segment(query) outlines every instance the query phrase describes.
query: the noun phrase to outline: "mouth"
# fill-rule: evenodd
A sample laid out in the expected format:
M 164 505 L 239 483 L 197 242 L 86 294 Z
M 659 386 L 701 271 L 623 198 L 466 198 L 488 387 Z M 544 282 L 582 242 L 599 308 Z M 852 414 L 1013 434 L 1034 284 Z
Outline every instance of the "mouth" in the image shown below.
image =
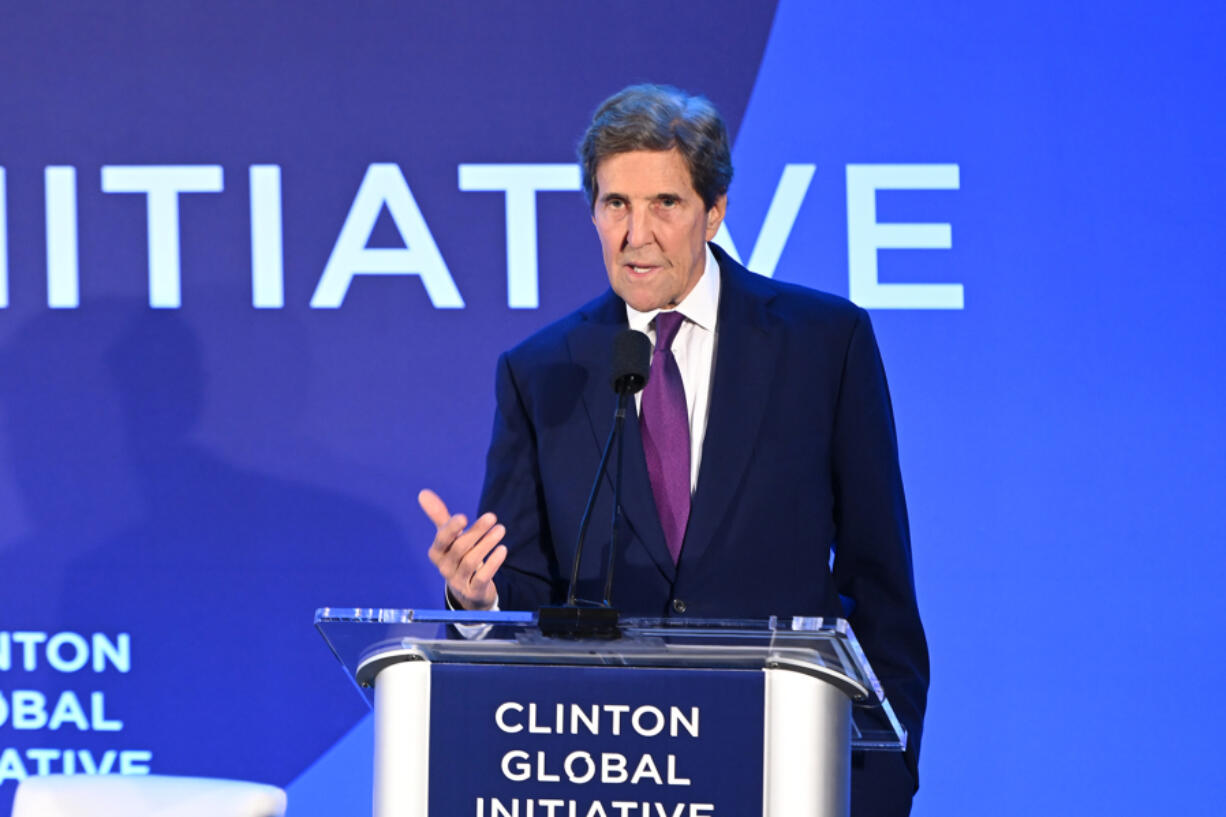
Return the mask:
M 623 264 L 623 269 L 627 270 L 632 276 L 638 276 L 640 277 L 648 275 L 659 268 L 658 266 L 652 265 Z

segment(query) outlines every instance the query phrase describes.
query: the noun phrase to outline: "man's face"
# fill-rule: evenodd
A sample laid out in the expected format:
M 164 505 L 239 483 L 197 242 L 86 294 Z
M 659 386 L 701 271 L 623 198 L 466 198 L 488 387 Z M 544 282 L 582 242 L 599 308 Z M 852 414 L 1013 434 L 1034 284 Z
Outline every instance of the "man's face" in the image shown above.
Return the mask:
M 600 237 L 605 265 L 612 289 L 632 308 L 645 312 L 660 308 L 673 308 L 693 289 L 705 267 L 706 242 L 715 236 L 724 215 L 727 197 L 721 197 L 709 211 L 694 188 L 687 164 L 677 149 L 663 151 L 644 150 L 615 154 L 601 161 L 596 170 L 596 199 L 592 218 Z

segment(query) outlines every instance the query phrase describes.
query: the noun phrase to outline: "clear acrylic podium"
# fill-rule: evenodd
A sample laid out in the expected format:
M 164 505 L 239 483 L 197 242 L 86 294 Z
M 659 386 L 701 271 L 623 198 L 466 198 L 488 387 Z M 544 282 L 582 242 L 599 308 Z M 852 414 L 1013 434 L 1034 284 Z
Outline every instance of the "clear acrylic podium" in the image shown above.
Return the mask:
M 751 620 L 623 619 L 618 639 L 569 639 L 544 636 L 536 625 L 536 613 L 322 608 L 316 612 L 315 624 L 375 713 L 374 817 L 416 817 L 439 816 L 442 788 L 471 785 L 475 792 L 464 813 L 485 817 L 567 817 L 591 814 L 641 814 L 623 803 L 620 811 L 579 800 L 521 798 L 521 803 L 484 797 L 483 780 L 465 783 L 431 768 L 431 752 L 448 755 L 444 762 L 457 769 L 456 757 L 477 757 L 492 739 L 545 740 L 556 712 L 557 733 L 567 732 L 564 703 L 541 704 L 540 723 L 509 690 L 531 669 L 547 688 L 556 675 L 562 689 L 578 693 L 592 683 L 611 683 L 610 689 L 628 689 L 645 678 L 648 692 L 665 689 L 655 679 L 680 678 L 681 689 L 713 689 L 703 711 L 704 725 L 745 720 L 762 731 L 717 747 L 717 776 L 733 775 L 735 766 L 760 783 L 761 803 L 751 811 L 772 817 L 803 815 L 846 817 L 849 807 L 851 750 L 902 751 L 907 739 L 847 622 L 841 619 L 798 618 Z M 538 751 L 536 772 L 529 771 L 531 753 L 513 750 L 502 755 L 501 776 L 514 781 L 535 774 L 532 782 L 506 785 L 557 791 L 569 781 L 577 791 L 593 791 L 597 752 L 593 749 L 566 754 L 565 775 Z M 666 781 L 662 753 L 640 761 L 632 790 L 644 813 L 652 813 L 653 782 L 682 781 L 685 797 L 703 801 L 703 794 L 673 767 L 676 755 L 669 753 Z M 487 736 L 472 728 L 467 705 L 432 712 L 432 697 L 455 694 L 456 676 L 441 673 L 474 670 L 492 696 L 488 705 L 474 704 L 476 723 L 497 723 Z M 633 710 L 634 728 L 660 746 L 682 745 L 664 731 L 666 708 L 647 705 Z M 659 813 L 694 815 L 728 813 L 705 802 L 688 806 L 659 805 Z M 762 690 L 758 697 L 720 691 L 725 680 L 750 681 Z M 601 713 L 570 704 L 571 727 Z M 604 709 L 625 711 L 625 734 L 631 733 L 628 706 L 605 705 Z M 625 756 L 614 754 L 624 766 L 613 782 L 626 783 Z M 608 722 L 595 740 L 610 741 Z M 600 725 L 586 724 L 588 733 L 598 735 Z M 695 738 L 699 715 L 692 707 Z M 628 670 L 666 670 L 659 675 Z M 695 764 L 707 771 L 711 760 Z M 606 782 L 607 768 L 595 782 Z

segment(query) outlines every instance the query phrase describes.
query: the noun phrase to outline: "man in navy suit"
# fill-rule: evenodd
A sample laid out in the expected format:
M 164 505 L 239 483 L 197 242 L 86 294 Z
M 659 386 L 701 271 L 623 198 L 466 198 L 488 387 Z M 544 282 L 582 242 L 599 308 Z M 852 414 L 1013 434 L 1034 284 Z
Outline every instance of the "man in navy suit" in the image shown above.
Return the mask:
M 608 99 L 597 111 L 580 147 L 585 187 L 602 248 L 611 290 L 502 355 L 497 370 L 497 410 L 479 516 L 471 527 L 428 490 L 418 498 L 438 530 L 429 555 L 447 581 L 449 603 L 469 609 L 529 609 L 564 601 L 578 525 L 612 420 L 613 395 L 609 387 L 613 338 L 628 327 L 648 333 L 654 348 L 651 377 L 625 427 L 624 527 L 618 546 L 613 604 L 626 615 L 699 617 L 847 616 L 911 739 L 905 755 L 873 753 L 857 759 L 852 778 L 852 813 L 866 815 L 907 814 L 917 782 L 918 748 L 928 680 L 927 649 L 915 599 L 908 528 L 890 401 L 882 365 L 867 313 L 843 299 L 753 275 L 711 243 L 723 219 L 732 171 L 726 127 L 709 102 L 670 88 L 635 85 Z M 580 574 L 580 596 L 599 599 L 608 533 L 595 526 Z M 611 518 L 611 491 L 604 491 L 593 518 Z

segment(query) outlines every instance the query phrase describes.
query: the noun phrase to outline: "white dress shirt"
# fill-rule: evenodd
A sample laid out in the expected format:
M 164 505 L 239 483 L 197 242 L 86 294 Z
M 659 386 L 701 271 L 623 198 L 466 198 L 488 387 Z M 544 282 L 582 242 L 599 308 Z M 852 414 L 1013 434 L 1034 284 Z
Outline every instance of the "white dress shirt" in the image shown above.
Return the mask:
M 701 464 L 702 448 L 708 417 L 710 392 L 717 335 L 717 317 L 720 289 L 719 267 L 708 245 L 704 271 L 694 288 L 674 309 L 685 317 L 671 347 L 679 368 L 685 391 L 689 418 L 691 463 L 691 493 L 695 492 Z M 656 336 L 652 321 L 661 310 L 640 312 L 626 305 L 629 328 L 648 334 L 654 347 Z M 635 395 L 637 409 L 641 410 L 642 392 Z

